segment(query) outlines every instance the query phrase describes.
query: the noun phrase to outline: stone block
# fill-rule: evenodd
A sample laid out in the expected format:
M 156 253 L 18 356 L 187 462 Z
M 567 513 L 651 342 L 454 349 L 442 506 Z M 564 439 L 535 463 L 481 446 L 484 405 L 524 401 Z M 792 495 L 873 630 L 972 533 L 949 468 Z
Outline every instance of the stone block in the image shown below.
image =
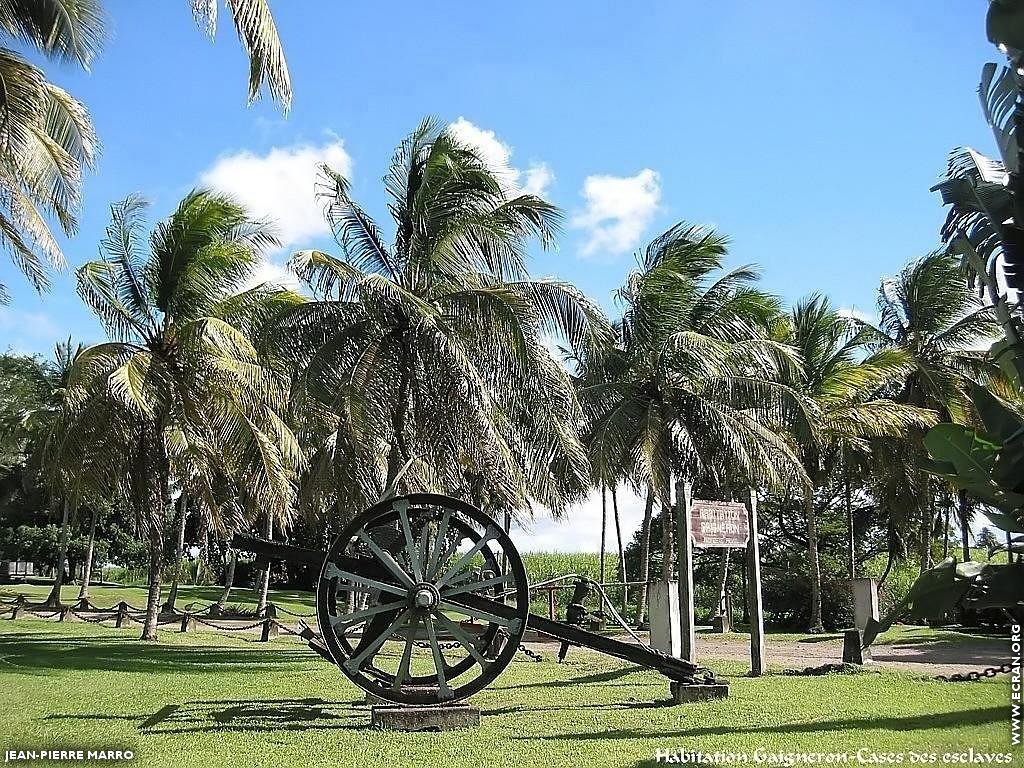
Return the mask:
M 480 723 L 480 710 L 473 706 L 462 704 L 430 706 L 381 705 L 371 707 L 371 728 L 399 731 L 447 731 L 478 727 Z
M 729 694 L 729 686 L 724 683 L 702 684 L 687 684 L 676 681 L 671 681 L 670 690 L 673 703 L 678 704 L 708 701 L 727 698 Z
M 870 646 L 869 648 L 863 648 L 863 636 L 861 630 L 857 629 L 849 629 L 844 632 L 843 662 L 849 664 L 863 665 L 872 661 Z

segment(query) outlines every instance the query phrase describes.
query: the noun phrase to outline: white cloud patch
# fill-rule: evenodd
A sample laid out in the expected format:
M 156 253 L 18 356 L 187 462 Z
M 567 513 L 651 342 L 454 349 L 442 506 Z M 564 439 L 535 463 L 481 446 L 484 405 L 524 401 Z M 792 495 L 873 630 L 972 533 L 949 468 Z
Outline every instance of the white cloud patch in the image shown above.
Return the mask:
M 598 552 L 600 548 L 601 520 L 601 500 L 600 491 L 595 489 L 584 502 L 569 509 L 561 521 L 554 520 L 546 510 L 540 510 L 533 522 L 522 527 L 513 527 L 512 537 L 520 551 Z M 642 524 L 645 501 L 626 486 L 621 486 L 617 492 L 623 543 L 624 548 Z M 607 529 L 606 550 L 614 553 L 617 549 L 612 504 L 610 492 L 607 499 Z
M 482 129 L 462 116 L 448 126 L 453 134 L 462 142 L 478 149 L 481 157 L 505 186 L 513 195 L 522 193 L 543 196 L 556 177 L 546 163 L 530 163 L 525 170 L 514 167 L 511 163 L 513 149 L 497 137 L 494 131 Z
M 621 177 L 606 175 L 591 175 L 584 180 L 582 194 L 586 201 L 586 208 L 572 217 L 571 226 L 587 231 L 587 238 L 581 249 L 582 256 L 590 256 L 599 253 L 615 256 L 629 251 L 637 246 L 644 231 L 650 223 L 660 203 L 661 191 L 659 176 L 656 171 L 647 168 L 630 177 Z
M 873 314 L 854 308 L 841 308 L 835 311 L 839 316 L 856 320 L 866 323 L 874 325 L 879 321 Z
M 248 208 L 254 216 L 275 222 L 282 249 L 289 249 L 330 232 L 314 193 L 318 164 L 325 163 L 345 176 L 351 178 L 353 163 L 341 140 L 335 139 L 322 145 L 306 144 L 273 148 L 266 154 L 258 155 L 247 150 L 222 157 L 200 177 L 201 184 L 231 195 Z
M 242 289 L 248 289 L 264 283 L 299 293 L 303 292 L 302 285 L 295 274 L 288 267 L 270 260 L 266 260 L 258 266 Z

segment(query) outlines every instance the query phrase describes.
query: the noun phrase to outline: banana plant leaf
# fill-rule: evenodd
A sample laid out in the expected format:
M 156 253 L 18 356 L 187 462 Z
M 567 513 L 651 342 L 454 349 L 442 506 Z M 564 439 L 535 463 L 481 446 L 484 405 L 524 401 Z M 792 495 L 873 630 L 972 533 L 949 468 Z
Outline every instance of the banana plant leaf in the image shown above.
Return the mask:
M 1016 563 L 1012 565 L 987 565 L 979 578 L 972 588 L 972 594 L 966 598 L 965 604 L 976 609 L 992 608 L 1001 609 L 1018 609 L 1024 606 L 1024 564 Z
M 935 567 L 924 572 L 912 586 L 906 597 L 891 610 L 881 621 L 869 620 L 864 632 L 863 642 L 865 647 L 871 645 L 878 635 L 888 630 L 896 621 L 905 618 L 927 619 L 940 617 L 950 612 L 961 602 L 985 568 L 984 564 L 971 562 L 958 564 L 957 559 L 951 556 Z
M 1005 513 L 986 510 L 985 515 L 992 523 L 996 527 L 1004 531 L 1015 533 L 1024 533 L 1024 521 L 1013 515 Z

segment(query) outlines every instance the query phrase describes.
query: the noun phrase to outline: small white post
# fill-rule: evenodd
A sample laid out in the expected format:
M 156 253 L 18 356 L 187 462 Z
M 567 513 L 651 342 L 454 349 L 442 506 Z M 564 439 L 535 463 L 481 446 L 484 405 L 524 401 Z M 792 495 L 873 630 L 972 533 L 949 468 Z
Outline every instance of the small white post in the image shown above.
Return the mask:
M 693 556 L 692 523 L 690 518 L 692 488 L 689 482 L 681 480 L 676 482 L 677 538 L 677 547 L 679 564 L 679 579 L 678 583 L 681 649 L 681 658 L 696 663 L 695 616 L 693 574 Z

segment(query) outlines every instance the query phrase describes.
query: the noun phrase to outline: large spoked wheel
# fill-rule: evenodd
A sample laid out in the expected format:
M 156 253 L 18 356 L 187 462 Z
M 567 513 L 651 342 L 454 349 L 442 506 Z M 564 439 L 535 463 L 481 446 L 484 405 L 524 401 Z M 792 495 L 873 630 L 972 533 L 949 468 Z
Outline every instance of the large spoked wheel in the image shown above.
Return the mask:
M 341 670 L 362 689 L 390 702 L 410 704 L 437 704 L 461 700 L 486 687 L 512 661 L 526 628 L 529 609 L 528 583 L 522 560 L 508 536 L 495 521 L 471 504 L 437 494 L 415 494 L 379 503 L 357 517 L 342 531 L 327 553 L 318 584 L 317 614 L 321 635 Z M 498 655 L 489 659 L 486 653 L 499 632 L 508 638 Z M 504 604 L 496 614 L 481 605 L 479 597 Z

